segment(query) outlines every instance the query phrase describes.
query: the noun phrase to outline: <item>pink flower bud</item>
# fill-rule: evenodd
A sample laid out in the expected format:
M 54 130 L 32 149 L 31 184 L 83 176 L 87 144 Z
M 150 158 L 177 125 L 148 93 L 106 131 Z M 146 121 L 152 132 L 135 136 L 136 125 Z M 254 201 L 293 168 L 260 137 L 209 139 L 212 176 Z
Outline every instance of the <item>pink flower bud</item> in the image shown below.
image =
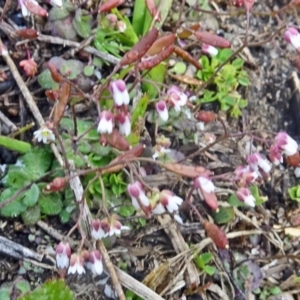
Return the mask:
M 297 29 L 293 27 L 291 27 L 287 29 L 284 34 L 284 39 L 289 43 L 296 49 L 300 48 L 300 35 Z
M 251 192 L 248 188 L 242 187 L 237 191 L 237 193 L 236 194 L 238 199 L 243 202 L 247 205 L 251 207 L 255 207 L 255 199 Z
M 113 122 L 113 114 L 109 111 L 103 111 L 100 113 L 99 120 L 100 118 L 99 123 L 97 128 L 97 132 L 101 134 L 105 134 L 105 133 L 109 134 L 112 133 L 114 125 Z
M 218 53 L 218 49 L 211 45 L 210 45 L 203 43 L 202 46 L 202 53 L 210 55 L 212 57 L 216 56 Z
M 116 25 L 116 29 L 120 32 L 122 33 L 125 32 L 127 27 L 125 22 L 121 21 L 118 21 Z
M 107 233 L 102 226 L 103 225 L 99 219 L 96 219 L 92 221 L 91 228 L 92 226 L 91 234 L 92 238 L 96 240 L 99 240 L 107 236 Z
M 167 121 L 169 117 L 168 110 L 166 103 L 167 102 L 160 100 L 162 101 L 157 102 L 155 106 L 156 108 L 156 110 L 159 116 L 162 120 L 166 122 Z
M 281 154 L 281 152 L 278 146 L 278 145 L 274 144 L 276 145 L 271 145 L 269 152 L 269 158 L 271 162 L 275 165 L 278 165 L 283 162 L 283 158 Z
M 120 79 L 120 80 L 111 81 L 109 87 L 110 92 L 113 98 L 115 103 L 117 106 L 128 105 L 130 101 L 130 99 L 129 94 L 127 89 L 126 84 L 123 80 Z
M 57 245 L 56 250 L 56 259 L 57 267 L 60 268 L 68 268 L 71 254 L 71 249 L 69 243 L 66 243 L 62 241 Z
M 234 172 L 235 176 L 235 180 L 240 181 L 241 185 L 247 185 L 247 184 L 255 182 L 255 181 L 258 177 L 258 172 L 256 171 L 251 170 L 250 166 L 238 166 L 235 170 Z
M 142 206 L 148 207 L 150 206 L 150 202 L 148 197 L 146 195 L 143 188 L 141 183 L 138 181 L 137 181 L 132 184 L 128 184 L 127 189 L 127 191 L 130 196 L 132 201 L 132 205 L 138 210 L 142 209 L 141 208 L 139 202 L 143 205 Z

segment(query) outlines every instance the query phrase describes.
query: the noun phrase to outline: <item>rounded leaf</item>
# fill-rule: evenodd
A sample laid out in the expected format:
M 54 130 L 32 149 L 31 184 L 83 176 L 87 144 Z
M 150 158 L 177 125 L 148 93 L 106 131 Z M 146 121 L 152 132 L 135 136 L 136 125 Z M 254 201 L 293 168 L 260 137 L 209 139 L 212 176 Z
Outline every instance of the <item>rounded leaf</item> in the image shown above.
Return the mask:
M 40 213 L 40 209 L 38 205 L 35 206 L 31 207 L 30 207 L 25 211 L 21 214 L 22 219 L 25 225 L 33 225 L 37 223 L 40 219 L 41 214 Z
M 23 204 L 28 207 L 34 206 L 37 202 L 39 197 L 40 192 L 39 187 L 35 184 L 33 184 L 30 189 L 26 191 L 25 196 L 22 200 Z
M 61 195 L 58 193 L 53 193 L 51 194 L 46 194 L 48 195 L 42 194 L 40 197 L 39 201 L 38 201 L 40 209 L 43 214 L 50 215 L 58 215 L 62 209 L 62 204 Z

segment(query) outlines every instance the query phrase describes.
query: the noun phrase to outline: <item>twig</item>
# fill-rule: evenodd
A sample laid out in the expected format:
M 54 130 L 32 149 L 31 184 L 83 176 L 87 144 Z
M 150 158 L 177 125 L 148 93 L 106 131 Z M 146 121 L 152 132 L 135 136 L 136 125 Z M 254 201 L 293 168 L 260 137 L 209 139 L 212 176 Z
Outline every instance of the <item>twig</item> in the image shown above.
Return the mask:
M 0 119 L 3 123 L 7 125 L 8 128 L 12 131 L 17 131 L 17 128 L 13 122 L 11 122 L 0 110 Z
M 42 42 L 45 42 L 54 44 L 58 44 L 62 45 L 76 48 L 80 48 L 81 44 L 77 42 L 75 42 L 68 40 L 62 39 L 62 38 L 45 35 L 40 34 L 37 39 L 38 40 Z M 114 56 L 110 54 L 104 53 L 90 46 L 87 46 L 83 48 L 84 51 L 90 54 L 92 54 L 101 58 L 105 61 L 115 65 L 119 63 L 120 59 L 119 59 Z
M 118 299 L 121 300 L 126 300 L 122 287 L 119 281 L 114 267 L 111 261 L 108 253 L 102 241 L 103 240 L 98 240 L 97 243 L 97 247 L 100 252 L 101 253 L 105 264 L 110 274 L 113 285 L 118 296 Z
M 132 291 L 137 295 L 143 299 L 146 300 L 164 300 L 164 298 L 163 298 L 152 290 L 140 282 L 133 278 L 123 271 L 116 267 L 114 267 L 117 275 L 118 275 L 118 277 L 125 287 Z

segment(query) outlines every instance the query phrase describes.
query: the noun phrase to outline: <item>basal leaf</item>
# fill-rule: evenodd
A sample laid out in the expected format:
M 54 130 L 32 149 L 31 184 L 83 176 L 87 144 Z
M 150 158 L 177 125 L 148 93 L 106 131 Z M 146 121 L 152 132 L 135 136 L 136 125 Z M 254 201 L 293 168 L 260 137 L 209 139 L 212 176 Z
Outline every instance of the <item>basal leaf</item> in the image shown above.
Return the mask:
M 62 204 L 61 195 L 60 193 L 52 193 L 50 194 L 41 194 L 41 195 L 38 202 L 40 209 L 43 214 L 50 215 L 58 215 L 60 212 L 62 208 Z
M 0 211 L 1 216 L 6 217 L 15 217 L 19 215 L 26 210 L 27 207 L 22 203 L 22 195 L 20 195 L 20 196 L 10 203 L 4 206 Z M 11 197 L 17 192 L 17 190 L 12 188 L 7 188 L 1 193 L 0 198 L 0 203 L 4 202 Z
M 35 206 L 27 208 L 21 215 L 21 217 L 25 225 L 33 225 L 37 223 L 37 221 L 39 221 L 41 216 L 40 207 L 37 205 L 35 205 Z
M 232 207 L 220 207 L 218 212 L 213 215 L 214 219 L 217 224 L 226 224 L 231 221 L 234 217 L 235 216 L 234 211 Z
M 35 184 L 32 184 L 31 188 L 25 192 L 25 194 L 23 198 L 22 199 L 23 204 L 28 207 L 34 206 L 37 203 L 40 193 L 39 187 Z

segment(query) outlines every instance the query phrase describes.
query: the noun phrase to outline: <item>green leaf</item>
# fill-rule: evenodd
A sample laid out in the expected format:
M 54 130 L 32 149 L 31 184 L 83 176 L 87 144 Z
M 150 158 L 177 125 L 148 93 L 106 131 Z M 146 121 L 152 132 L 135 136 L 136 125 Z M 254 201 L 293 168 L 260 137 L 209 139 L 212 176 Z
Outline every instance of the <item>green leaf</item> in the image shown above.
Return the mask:
M 22 198 L 22 201 L 25 206 L 29 207 L 33 206 L 37 203 L 39 196 L 40 192 L 39 188 L 36 184 L 32 184 L 31 188 L 25 192 L 25 197 Z
M 146 11 L 147 7 L 146 9 L 145 1 L 135 1 L 134 4 L 133 14 L 132 21 L 132 26 L 137 36 L 141 36 L 143 31 L 145 17 Z
M 77 78 L 77 76 L 83 72 L 84 66 L 82 62 L 78 60 L 74 59 L 68 59 L 70 60 L 65 60 L 62 64 L 60 68 L 60 70 L 63 76 L 65 76 L 69 79 L 72 80 Z
M 226 224 L 232 220 L 233 220 L 235 215 L 232 207 L 220 207 L 218 212 L 213 215 L 214 219 L 217 224 Z
M 34 148 L 29 152 L 24 155 L 21 159 L 26 168 L 27 174 L 31 181 L 36 180 L 43 176 L 49 169 L 53 159 L 53 155 L 48 147 L 45 147 L 41 148 L 38 147 Z
M 132 216 L 135 212 L 136 211 L 134 207 L 131 205 L 124 205 L 119 208 L 118 213 L 119 215 L 125 218 L 128 217 Z
M 40 213 L 40 209 L 38 205 L 35 206 L 31 207 L 30 207 L 25 210 L 21 215 L 23 221 L 25 225 L 33 225 L 37 223 L 40 219 L 41 215 Z
M 30 285 L 28 281 L 22 278 L 18 279 L 17 279 L 15 283 L 15 288 L 21 292 L 21 294 L 24 294 L 30 291 L 31 289 Z
M 183 62 L 179 62 L 181 61 L 177 62 L 176 62 L 174 66 L 170 69 L 170 71 L 175 73 L 181 75 L 185 73 L 187 68 L 186 64 Z
M 136 106 L 132 113 L 131 120 L 131 126 L 134 127 L 138 118 L 143 118 L 145 113 L 146 112 L 149 101 L 149 97 L 146 93 L 139 101 Z
M 78 131 L 77 135 L 81 135 L 82 134 L 90 128 L 95 123 L 91 121 L 85 121 L 78 119 L 77 120 L 77 131 Z M 61 128 L 66 130 L 72 133 L 74 129 L 74 125 L 73 120 L 67 117 L 63 117 L 60 122 L 60 124 Z M 92 128 L 86 135 L 84 135 L 83 139 L 87 139 L 95 141 L 98 141 L 99 139 L 99 135 L 97 132 L 96 128 Z
M 202 254 L 201 253 L 200 258 L 204 265 L 208 264 L 211 260 L 213 256 L 212 255 L 211 253 L 207 252 Z
M 50 215 L 58 215 L 62 209 L 62 205 L 61 194 L 59 193 L 53 193 L 49 194 L 41 194 L 39 201 L 38 201 L 40 209 L 43 214 Z
M 33 292 L 22 297 L 18 298 L 18 300 L 35 300 L 39 299 L 46 300 L 57 300 L 61 299 L 66 300 L 74 300 L 75 298 L 73 293 L 70 289 L 66 284 L 64 280 L 55 280 L 57 279 L 45 282 L 42 286 L 36 288 Z
M 21 188 L 25 185 L 29 184 L 34 178 L 32 178 L 31 174 L 28 174 L 28 173 L 25 166 L 19 166 L 11 165 L 9 168 L 7 175 L 3 178 L 2 182 L 3 182 L 5 186 L 9 187 L 13 187 L 17 189 Z
M 248 78 L 246 77 L 239 77 L 238 79 L 238 83 L 243 86 L 249 86 L 250 82 Z
M 244 64 L 244 60 L 240 58 L 236 58 L 238 59 L 234 59 L 232 62 L 232 64 L 236 69 L 240 69 L 242 68 Z
M 89 77 L 93 75 L 94 73 L 94 66 L 85 66 L 83 72 L 85 76 Z
M 268 197 L 266 196 L 263 197 L 259 195 L 259 190 L 257 186 L 253 185 L 249 187 L 250 190 L 256 201 L 255 204 L 257 206 L 262 204 L 268 200 Z
M 210 66 L 209 60 L 207 56 L 203 55 L 201 58 L 201 62 L 202 68 L 203 70 L 209 68 Z
M 75 18 L 73 18 L 72 24 L 78 35 L 82 37 L 83 38 L 88 38 L 91 34 L 91 25 L 92 17 L 88 15 L 82 16 L 83 13 L 87 13 L 87 11 L 84 11 L 80 9 L 77 9 L 75 14 Z
M 59 88 L 59 84 L 57 83 L 53 80 L 50 72 L 48 68 L 41 73 L 39 74 L 38 78 L 38 82 L 42 88 L 49 89 L 57 90 Z
M 18 197 L 15 200 L 8 204 L 3 207 L 0 212 L 1 216 L 6 217 L 15 217 L 19 215 L 26 210 L 27 207 L 22 203 L 22 195 Z M 1 193 L 0 198 L 0 203 L 4 202 L 15 194 L 17 191 L 16 189 L 8 188 Z
M 12 138 L 6 136 L 0 135 L 0 146 L 2 146 L 8 149 L 22 153 L 25 153 L 31 150 L 31 146 L 29 143 L 25 142 Z
M 204 272 L 211 276 L 213 276 L 215 273 L 216 272 L 216 268 L 212 266 L 209 266 L 205 265 L 203 269 Z
M 11 300 L 11 297 L 10 296 L 12 292 L 13 288 L 13 286 L 11 285 L 7 285 L 6 283 L 2 285 L 0 289 L 0 299 L 3 300 Z
M 240 99 L 238 103 L 240 108 L 244 108 L 248 105 L 248 101 L 243 99 Z
M 232 194 L 228 199 L 229 200 L 227 200 L 230 205 L 236 207 L 244 207 L 247 205 L 243 204 L 245 203 L 241 201 L 237 198 L 236 194 Z
M 144 92 L 148 94 L 150 100 L 151 99 L 156 99 L 157 96 L 159 92 L 156 87 L 155 83 L 157 83 L 159 87 L 161 82 L 162 83 L 163 83 L 165 79 L 166 73 L 166 64 L 164 63 L 160 63 L 160 64 L 150 70 L 150 72 L 144 77 L 149 81 L 151 81 L 155 84 L 153 84 L 149 82 L 142 82 L 142 88 Z
M 233 66 L 229 64 L 227 65 L 226 65 L 222 68 L 221 73 L 224 79 L 228 80 L 228 78 L 233 79 L 235 80 L 236 72 L 236 68 Z
M 64 209 L 59 213 L 60 222 L 64 224 L 68 223 L 69 221 L 71 216 L 69 212 Z
M 220 61 L 222 63 L 226 61 L 233 53 L 234 52 L 230 49 L 227 48 L 225 49 L 220 50 L 217 56 L 217 57 Z

